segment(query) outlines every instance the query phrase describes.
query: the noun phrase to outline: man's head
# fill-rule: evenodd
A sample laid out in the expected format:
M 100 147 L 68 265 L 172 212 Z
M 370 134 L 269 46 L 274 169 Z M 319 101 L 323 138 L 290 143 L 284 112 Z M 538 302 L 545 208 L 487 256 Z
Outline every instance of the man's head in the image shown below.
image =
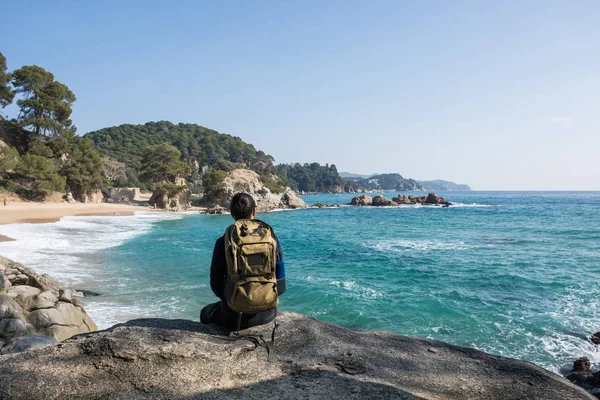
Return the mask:
M 239 193 L 234 195 L 231 201 L 230 207 L 230 211 L 232 216 L 235 220 L 244 219 L 253 219 L 256 214 L 256 204 L 253 198 L 249 194 L 245 193 Z

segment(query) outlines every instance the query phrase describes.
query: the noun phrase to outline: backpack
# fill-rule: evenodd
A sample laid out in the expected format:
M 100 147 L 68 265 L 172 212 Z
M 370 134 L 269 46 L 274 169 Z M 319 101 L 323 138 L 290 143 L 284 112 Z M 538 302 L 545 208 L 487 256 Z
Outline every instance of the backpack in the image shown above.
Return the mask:
M 277 241 L 271 227 L 262 221 L 242 219 L 227 228 L 224 236 L 227 270 L 227 276 L 225 286 L 225 298 L 229 307 L 234 311 L 241 313 L 255 313 L 259 311 L 270 309 L 278 305 L 277 281 L 276 276 Z

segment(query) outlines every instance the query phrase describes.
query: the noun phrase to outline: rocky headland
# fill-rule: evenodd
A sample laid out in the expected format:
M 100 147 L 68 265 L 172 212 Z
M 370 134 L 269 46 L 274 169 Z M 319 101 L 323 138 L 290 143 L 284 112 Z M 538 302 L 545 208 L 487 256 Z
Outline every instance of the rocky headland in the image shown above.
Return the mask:
M 365 206 L 388 207 L 404 205 L 413 205 L 417 204 L 426 205 L 437 205 L 447 207 L 453 204 L 443 199 L 445 198 L 436 195 L 436 194 L 432 192 L 425 196 L 419 196 L 415 197 L 411 195 L 408 196 L 404 195 L 399 195 L 391 199 L 386 198 L 382 195 L 377 195 L 372 198 L 369 195 L 365 194 L 354 197 L 348 205 L 361 206 Z
M 208 191 L 204 195 L 203 205 L 208 208 L 207 213 L 216 214 L 220 214 L 226 211 L 229 207 L 232 198 L 236 193 L 245 192 L 249 194 L 255 199 L 257 206 L 257 211 L 262 212 L 270 211 L 276 209 L 292 209 L 307 208 L 306 203 L 295 194 L 296 193 L 287 187 L 282 193 L 275 193 L 265 186 L 256 172 L 245 169 L 237 169 L 228 173 L 223 183 L 218 187 Z

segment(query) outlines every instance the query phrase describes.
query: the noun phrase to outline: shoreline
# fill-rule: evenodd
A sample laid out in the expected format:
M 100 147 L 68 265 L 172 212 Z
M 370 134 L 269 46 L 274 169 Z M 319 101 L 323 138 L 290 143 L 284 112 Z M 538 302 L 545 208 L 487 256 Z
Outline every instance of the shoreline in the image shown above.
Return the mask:
M 131 216 L 137 211 L 156 211 L 147 207 L 137 206 L 133 206 L 122 204 L 98 203 L 97 204 L 87 203 L 37 203 L 19 202 L 0 207 L 0 225 L 20 223 L 32 224 L 49 223 L 57 222 L 64 217 L 69 216 Z M 4 236 L 0 236 L 0 241 L 10 241 L 15 239 Z

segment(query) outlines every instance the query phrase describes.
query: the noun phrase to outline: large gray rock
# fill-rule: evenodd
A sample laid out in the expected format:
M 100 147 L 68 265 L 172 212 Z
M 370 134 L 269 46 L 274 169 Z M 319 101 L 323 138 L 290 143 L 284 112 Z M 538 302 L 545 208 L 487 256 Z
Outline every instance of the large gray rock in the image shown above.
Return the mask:
M 174 211 L 188 210 L 192 206 L 191 191 L 181 184 L 176 191 L 174 186 L 158 186 L 153 193 L 148 203 L 156 208 Z
M 295 209 L 302 208 L 308 208 L 307 204 L 301 199 L 297 196 L 295 192 L 288 188 L 284 193 L 281 199 L 283 205 L 287 208 Z
M 204 196 L 204 205 L 209 208 L 214 208 L 217 206 L 229 209 L 231 200 L 234 195 L 240 192 L 244 192 L 250 194 L 256 202 L 258 213 L 280 208 L 307 208 L 306 204 L 300 199 L 295 196 L 295 193 L 288 188 L 284 193 L 272 193 L 262 182 L 259 175 L 253 171 L 245 169 L 237 169 L 228 173 L 222 186 L 207 192 Z
M 77 334 L 90 332 L 97 329 L 95 324 L 84 310 L 77 298 L 73 297 L 74 291 L 70 289 L 64 289 L 50 277 L 46 275 L 40 276 L 31 269 L 0 256 L 0 263 L 4 268 L 0 270 L 0 278 L 10 283 L 4 294 L 0 293 L 0 340 L 7 341 L 17 337 L 36 333 L 50 336 L 57 340 L 63 340 Z
M 351 201 L 349 205 L 360 206 L 368 206 L 372 205 L 372 199 L 369 195 L 365 194 L 354 197 Z
M 372 205 L 375 206 L 392 206 L 396 205 L 396 203 L 382 195 L 376 195 L 372 200 Z
M 561 377 L 527 362 L 491 355 L 475 350 L 426 339 L 407 337 L 385 332 L 350 330 L 292 313 L 283 313 L 277 319 L 279 323 L 270 363 L 264 343 L 257 334 L 270 341 L 273 324 L 243 332 L 237 341 L 212 327 L 185 320 L 169 320 L 151 319 L 131 321 L 104 331 L 78 336 L 53 346 L 47 346 L 0 358 L 0 398 L 21 399 L 230 399 L 234 398 L 253 399 L 275 398 L 296 399 L 537 399 L 551 400 L 594 399 L 590 395 Z

